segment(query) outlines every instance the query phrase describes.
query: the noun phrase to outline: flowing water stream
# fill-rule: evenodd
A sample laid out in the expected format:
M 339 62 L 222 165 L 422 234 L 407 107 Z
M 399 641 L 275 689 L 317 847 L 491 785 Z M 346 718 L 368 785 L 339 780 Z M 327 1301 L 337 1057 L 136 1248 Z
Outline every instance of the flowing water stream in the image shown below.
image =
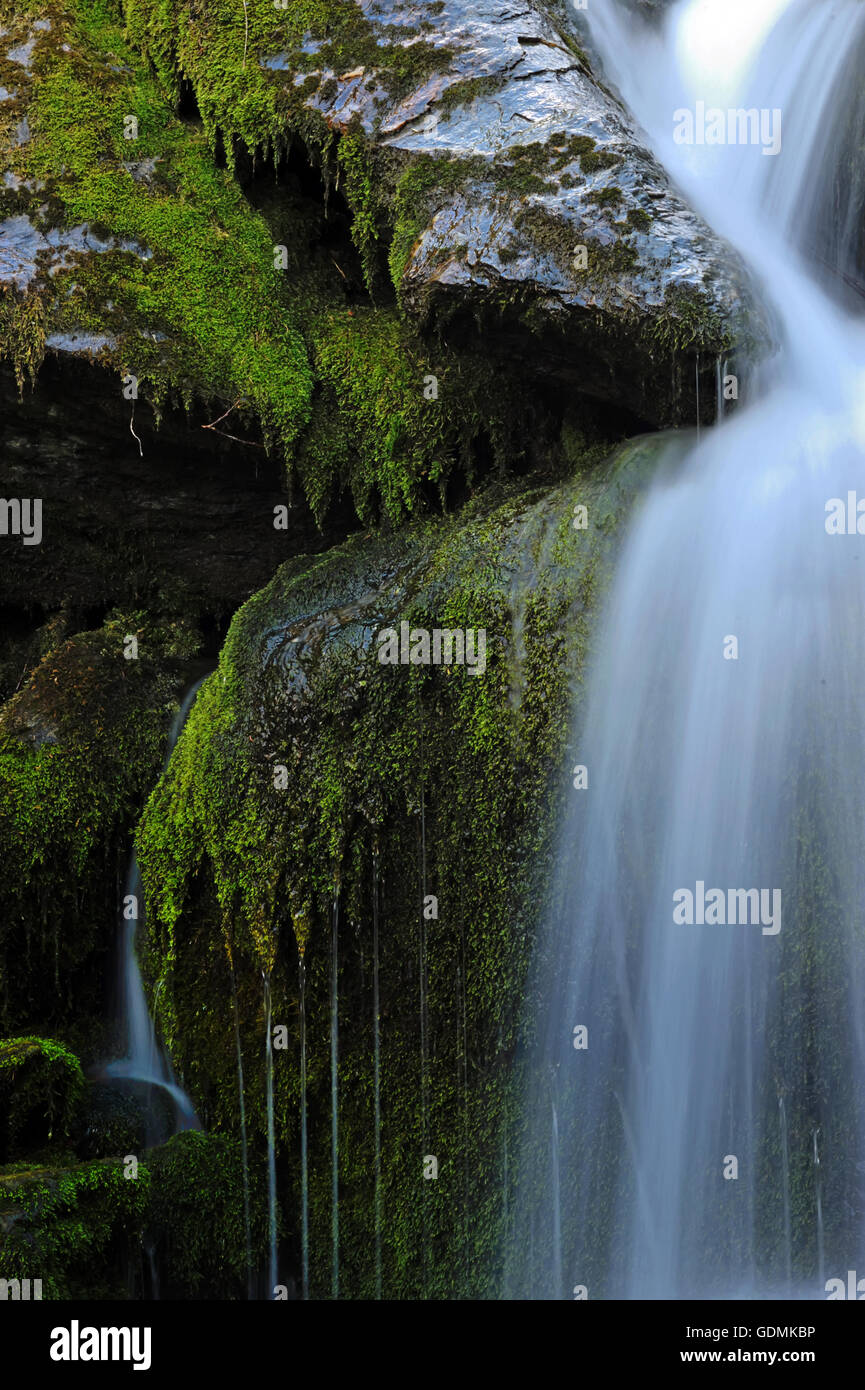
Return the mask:
M 121 912 L 121 943 L 122 1017 L 127 1039 L 126 1055 L 121 1059 L 108 1063 L 104 1070 L 105 1077 L 143 1083 L 169 1097 L 173 1105 L 173 1133 L 200 1128 L 193 1104 L 183 1089 L 178 1085 L 168 1055 L 158 1041 L 147 1003 L 136 948 L 136 939 L 143 906 L 142 888 L 137 859 L 133 850 L 128 869 Z M 163 768 L 164 773 L 198 692 L 207 675 L 196 681 L 187 691 L 171 726 Z M 153 1128 L 153 1113 L 150 1105 L 148 1126 Z
M 865 303 L 855 293 L 861 268 L 862 193 L 849 169 L 862 165 L 858 70 L 865 47 L 865 4 L 847 0 L 679 0 L 657 28 L 644 27 L 619 0 L 592 0 L 590 25 L 607 73 L 643 126 L 654 151 L 706 221 L 734 245 L 754 275 L 776 324 L 777 346 L 760 360 L 720 365 L 741 378 L 740 406 L 697 439 L 681 465 L 672 452 L 631 524 L 598 637 L 585 707 L 573 731 L 573 747 L 589 771 L 589 788 L 575 793 L 562 832 L 556 881 L 532 981 L 535 1042 L 524 1101 L 525 1139 L 506 1286 L 525 1297 L 824 1296 L 822 1280 L 865 1265 L 865 707 L 865 536 L 856 532 L 854 491 L 865 493 Z M 699 114 L 699 105 L 781 114 L 781 151 L 767 155 L 760 143 L 676 143 L 682 110 Z M 854 508 L 853 534 L 827 531 L 833 498 Z

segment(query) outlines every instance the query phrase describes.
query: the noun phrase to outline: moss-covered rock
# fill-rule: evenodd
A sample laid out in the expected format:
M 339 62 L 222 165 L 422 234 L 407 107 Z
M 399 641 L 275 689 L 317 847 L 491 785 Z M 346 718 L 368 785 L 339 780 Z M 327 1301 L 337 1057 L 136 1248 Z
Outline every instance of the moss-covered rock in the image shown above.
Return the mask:
M 0 5 L 5 34 L 0 45 L 0 81 L 14 95 L 4 103 L 0 140 L 9 172 L 2 197 L 5 256 L 0 338 L 5 354 L 12 357 L 21 382 L 36 371 L 46 349 L 89 353 L 119 372 L 134 375 L 157 407 L 170 391 L 188 400 L 194 394 L 235 403 L 234 434 L 243 432 L 238 419 L 253 410 L 267 438 L 288 447 L 308 416 L 312 379 L 305 347 L 282 297 L 265 221 L 251 213 L 232 178 L 214 166 L 203 136 L 174 116 L 145 67 L 126 44 L 118 10 L 109 0 L 75 0 L 70 6 L 49 0 Z M 20 139 L 21 121 L 26 122 L 27 139 Z
M 142 1166 L 135 1178 L 128 1177 L 120 1159 L 65 1166 L 16 1164 L 0 1169 L 0 1278 L 41 1279 L 43 1298 L 113 1298 L 130 1296 L 129 1275 L 139 1262 L 140 1240 L 147 1208 L 149 1175 Z
M 507 1165 L 520 989 L 552 851 L 551 828 L 570 783 L 569 715 L 583 677 L 591 623 L 627 506 L 652 465 L 657 445 L 644 440 L 557 489 L 501 487 L 442 527 L 423 522 L 390 539 L 361 537 L 319 559 L 289 562 L 236 616 L 218 667 L 201 691 L 167 770 L 148 803 L 137 837 L 150 921 L 151 962 L 159 1020 L 207 1125 L 236 1131 L 239 1121 L 234 1016 L 239 1021 L 255 1182 L 265 1174 L 265 979 L 270 979 L 277 1041 L 273 1064 L 284 1265 L 300 1265 L 300 1027 L 305 1019 L 310 1158 L 311 1286 L 314 1297 L 331 1291 L 330 1046 L 333 936 L 338 938 L 340 1289 L 349 1296 L 375 1296 L 377 1203 L 384 1293 L 395 1297 L 487 1295 L 495 1288 L 502 1223 L 507 1219 Z M 379 660 L 376 634 L 403 621 L 417 628 L 486 630 L 486 669 L 474 675 L 466 665 L 386 665 Z M 376 1198 L 374 988 L 380 991 L 380 1181 Z M 438 1178 L 424 1180 L 424 1155 L 437 1157 Z
M 0 1041 L 0 1162 L 5 1162 L 42 1147 L 49 1142 L 62 1142 L 69 1138 L 84 1093 L 84 1079 L 79 1061 L 67 1048 L 49 1039 L 33 1037 L 21 1037 Z
M 25 6 L 0 5 L 0 82 L 11 96 L 0 104 L 0 149 L 9 171 L 0 195 L 0 356 L 12 364 L 20 391 L 36 379 L 46 353 L 100 364 L 87 395 L 104 398 L 104 412 L 130 451 L 151 448 L 151 413 L 159 421 L 173 402 L 199 411 L 194 424 L 243 447 L 250 471 L 263 448 L 284 460 L 288 482 L 299 481 L 319 523 L 342 495 L 350 499 L 362 521 L 393 520 L 441 498 L 452 472 L 471 477 L 479 451 L 503 469 L 531 454 L 534 438 L 522 427 L 516 368 L 487 366 L 485 349 L 469 352 L 422 340 L 414 326 L 386 302 L 373 307 L 363 283 L 376 216 L 364 139 L 345 139 L 334 167 L 326 156 L 313 197 L 304 156 L 289 126 L 271 128 L 274 171 L 283 181 L 255 206 L 221 162 L 206 92 L 199 93 L 204 123 L 177 115 L 181 76 L 174 47 L 199 23 L 178 11 L 146 15 L 130 6 L 127 30 L 112 0 L 29 0 Z M 256 149 L 264 140 L 242 65 L 235 94 L 244 115 L 235 133 Z M 46 606 L 56 598 L 40 555 L 25 555 L 20 573 L 40 572 L 37 595 Z M 294 516 L 285 524 L 280 558 L 310 544 Z M 24 496 L 38 495 L 41 467 L 16 469 Z M 351 196 L 355 248 L 341 230 L 343 197 L 334 180 Z M 233 30 L 217 27 L 210 50 L 215 65 L 227 54 Z M 70 561 L 73 574 L 96 549 L 85 530 Z M 101 525 L 123 534 L 131 528 L 106 513 Z M 51 406 L 74 431 L 75 410 Z M 177 24 L 167 47 L 160 36 L 160 24 Z M 132 564 L 139 558 L 140 536 L 129 536 Z M 124 601 L 122 578 L 113 575 L 115 601 Z M 141 43 L 157 74 L 133 47 Z M 253 33 L 262 16 L 249 7 Z
M 69 638 L 45 656 L 23 688 L 0 710 L 0 848 L 4 869 L 0 891 L 0 1017 L 6 1030 L 54 1031 L 59 1025 L 63 1040 L 92 1057 L 93 1029 L 105 1014 L 108 958 L 113 946 L 131 823 L 159 769 L 170 717 L 195 637 L 183 624 L 155 624 L 140 613 L 113 616 L 101 629 Z
M 385 1 L 372 7 L 353 0 L 312 0 L 283 7 L 256 0 L 239 9 L 231 0 L 200 6 L 192 0 L 125 0 L 128 32 L 153 63 L 169 91 L 191 82 L 210 140 L 270 152 L 301 139 L 351 203 L 354 239 L 370 285 L 384 294 L 384 261 L 404 309 L 421 325 L 477 333 L 503 357 L 518 352 L 529 371 L 555 372 L 584 393 L 622 402 L 640 419 L 669 423 L 680 409 L 695 417 L 692 383 L 701 358 L 709 387 L 715 359 L 768 336 L 743 265 L 681 201 L 625 110 L 592 73 L 564 6 L 533 1 L 509 13 L 490 0 Z M 680 386 L 670 370 L 681 355 L 689 359 Z

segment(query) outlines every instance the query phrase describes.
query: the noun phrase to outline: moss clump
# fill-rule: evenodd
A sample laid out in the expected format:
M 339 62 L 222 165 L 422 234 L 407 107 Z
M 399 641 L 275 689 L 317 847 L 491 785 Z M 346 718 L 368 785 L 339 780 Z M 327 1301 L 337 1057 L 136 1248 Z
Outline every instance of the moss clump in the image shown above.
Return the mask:
M 310 326 L 315 368 L 320 384 L 311 428 L 307 431 L 296 459 L 297 472 L 316 515 L 321 517 L 335 492 L 349 491 L 358 515 L 365 522 L 385 518 L 393 523 L 436 499 L 443 505 L 448 479 L 459 471 L 471 486 L 475 471 L 474 442 L 484 430 L 490 435 L 497 465 L 502 471 L 517 453 L 520 430 L 518 398 L 502 390 L 506 372 L 454 353 L 430 353 L 393 309 L 375 310 L 360 304 L 351 311 L 326 310 Z
M 61 1044 L 51 1040 L 35 1037 L 20 1037 L 0 1042 L 0 1161 L 6 1162 L 51 1141 L 58 1142 L 68 1139 L 84 1090 L 83 1074 L 77 1057 Z
M 285 1024 L 289 1048 L 274 1055 L 275 1109 L 287 1258 L 299 1259 L 299 943 L 302 947 L 309 1109 L 312 1293 L 322 1297 L 330 1290 L 330 971 L 334 902 L 338 902 L 340 1201 L 342 1295 L 374 1297 L 375 1201 L 372 977 L 378 966 L 380 997 L 383 1288 L 388 1297 L 488 1296 L 497 1286 L 502 1229 L 502 1162 L 511 1144 L 512 1064 L 526 959 L 553 847 L 552 830 L 572 763 L 567 738 L 571 705 L 583 674 L 590 627 L 625 503 L 652 456 L 638 448 L 556 490 L 501 489 L 447 524 L 419 523 L 389 539 L 359 538 L 317 560 L 289 562 L 236 616 L 217 670 L 201 691 L 165 776 L 149 801 L 138 835 L 160 1021 L 210 1126 L 237 1128 L 236 1058 L 225 1019 L 237 1009 L 245 1065 L 247 1114 L 252 1150 L 264 1152 L 264 972 L 271 979 L 274 1024 Z M 480 677 L 459 666 L 386 666 L 376 659 L 375 631 L 402 622 L 429 629 L 486 629 L 488 666 Z M 589 503 L 589 530 L 572 527 L 576 502 Z M 424 1182 L 423 1155 L 438 1156 L 438 1179 Z M 422 916 L 427 894 L 437 898 L 437 916 Z M 373 960 L 373 916 L 378 913 L 379 960 Z
M 574 247 L 578 231 L 571 222 L 557 216 L 542 205 L 530 205 L 516 216 L 515 225 L 518 231 L 527 233 L 538 250 L 550 256 L 572 275 L 605 281 L 616 279 L 636 266 L 638 258 L 633 242 L 621 237 L 609 246 L 593 239 L 587 242 L 587 269 L 582 271 L 575 266 Z
M 492 95 L 506 85 L 508 78 L 504 72 L 491 75 L 471 78 L 456 82 L 447 87 L 436 102 L 436 111 L 447 115 L 455 110 L 472 104 L 479 99 Z
M 246 9 L 234 0 L 209 0 L 205 7 L 194 0 L 123 0 L 129 38 L 149 56 L 167 87 L 177 93 L 182 73 L 192 82 L 206 130 L 215 143 L 217 130 L 242 139 L 251 149 L 283 140 L 287 118 L 308 134 L 327 135 L 323 120 L 302 109 L 303 98 L 291 78 L 305 74 L 311 79 L 363 69 L 375 76 L 376 84 L 393 102 L 437 72 L 447 71 L 454 49 L 430 43 L 420 25 L 381 25 L 351 0 L 295 0 L 282 12 L 267 0 L 251 0 Z M 280 68 L 266 69 L 260 60 L 279 57 Z
M 373 176 L 368 155 L 366 142 L 358 128 L 353 128 L 346 133 L 339 144 L 339 163 L 345 179 L 345 192 L 353 211 L 351 234 L 361 258 L 367 286 L 372 288 L 375 262 L 374 245 L 380 235 L 377 220 L 377 200 L 373 191 Z
M 732 351 L 734 345 L 732 333 L 720 314 L 709 306 L 698 290 L 684 286 L 673 286 L 665 297 L 664 312 L 643 327 L 643 337 L 653 351 L 676 357 L 687 352 L 706 351 L 715 354 Z
M 600 206 L 615 206 L 621 203 L 623 199 L 623 195 L 620 189 L 613 185 L 609 185 L 600 189 L 594 190 L 587 195 L 587 201 L 588 201 Z
M 627 222 L 636 230 L 644 232 L 648 231 L 652 225 L 652 219 L 649 213 L 641 208 L 630 208 L 627 214 Z
M 147 1207 L 149 1176 L 142 1164 L 135 1179 L 126 1178 L 121 1161 L 107 1160 L 64 1168 L 19 1164 L 0 1169 L 0 1278 L 42 1279 L 44 1298 L 126 1298 L 130 1257 L 137 1252 Z

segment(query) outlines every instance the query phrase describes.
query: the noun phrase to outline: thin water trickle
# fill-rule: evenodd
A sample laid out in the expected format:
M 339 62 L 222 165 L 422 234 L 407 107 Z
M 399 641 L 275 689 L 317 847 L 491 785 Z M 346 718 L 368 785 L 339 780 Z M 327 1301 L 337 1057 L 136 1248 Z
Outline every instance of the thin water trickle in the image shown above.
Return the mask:
M 824 1237 L 822 1202 L 822 1187 L 820 1169 L 820 1159 L 818 1149 L 818 1143 L 819 1129 L 815 1129 L 813 1136 L 813 1158 L 816 1206 L 817 1243 L 818 1265 L 818 1288 L 825 1289 L 825 1260 Z
M 127 1038 L 126 1055 L 122 1058 L 108 1063 L 104 1069 L 105 1078 L 145 1083 L 171 1098 L 174 1109 L 173 1133 L 201 1127 L 191 1100 L 177 1082 L 169 1059 L 157 1039 L 154 1024 L 148 1008 L 136 948 L 136 940 L 139 924 L 144 924 L 142 885 L 136 854 L 133 849 L 129 863 L 120 915 L 121 944 L 122 1016 Z M 199 690 L 207 675 L 198 679 L 187 691 L 171 726 L 162 770 L 164 774 Z M 152 1141 L 160 1136 L 153 1120 L 152 1089 L 148 1093 L 148 1136 Z

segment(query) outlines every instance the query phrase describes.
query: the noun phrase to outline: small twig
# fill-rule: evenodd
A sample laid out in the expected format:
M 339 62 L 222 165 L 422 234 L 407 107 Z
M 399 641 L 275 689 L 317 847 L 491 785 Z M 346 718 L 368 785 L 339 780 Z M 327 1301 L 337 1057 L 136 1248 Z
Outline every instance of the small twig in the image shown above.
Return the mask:
M 245 71 L 246 65 L 248 42 L 248 5 L 247 0 L 243 0 L 245 24 L 244 54 L 243 59 L 243 68 Z
M 223 414 L 212 422 L 203 426 L 205 429 L 213 428 L 227 418 L 237 407 L 245 399 L 242 397 L 236 400 Z
M 202 426 L 203 429 L 212 430 L 216 433 L 235 442 L 252 447 L 263 449 L 265 446 L 259 442 L 243 439 L 221 430 L 215 428 L 232 413 L 244 398 L 241 397 L 236 400 L 222 415 L 212 422 Z
M 339 265 L 335 258 L 331 252 L 331 258 L 333 262 L 343 279 L 347 282 L 348 278 Z

